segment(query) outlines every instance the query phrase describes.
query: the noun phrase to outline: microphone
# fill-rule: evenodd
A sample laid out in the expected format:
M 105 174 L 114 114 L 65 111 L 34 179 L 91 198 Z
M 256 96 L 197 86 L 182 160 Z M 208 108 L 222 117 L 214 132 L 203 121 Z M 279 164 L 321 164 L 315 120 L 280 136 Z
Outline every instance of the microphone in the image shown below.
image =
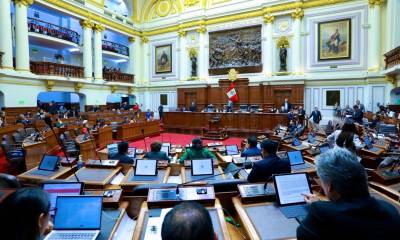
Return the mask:
M 187 185 L 191 183 L 197 182 L 202 180 L 206 180 L 217 176 L 221 176 L 221 175 L 230 173 L 235 172 L 239 172 L 239 171 L 247 168 L 251 168 L 251 162 L 247 162 L 247 164 L 243 164 L 243 166 L 239 168 L 225 172 L 214 175 L 207 176 L 202 178 L 198 179 L 183 183 L 177 185 L 176 190 L 176 194 L 178 198 L 179 194 L 179 187 Z
M 145 146 L 145 150 L 147 153 L 147 143 L 145 137 L 144 130 L 142 127 L 141 131 L 143 138 Z
M 67 162 L 70 166 L 71 170 L 73 170 L 72 167 L 71 163 L 66 153 L 64 146 L 59 138 L 56 134 L 53 128 L 52 119 L 48 116 L 47 115 L 44 119 L 45 122 L 51 130 L 55 137 L 58 143 L 61 148 L 62 152 L 63 152 Z M 76 171 L 73 171 L 73 175 L 74 175 L 77 181 L 77 182 L 81 182 L 80 181 L 75 172 Z

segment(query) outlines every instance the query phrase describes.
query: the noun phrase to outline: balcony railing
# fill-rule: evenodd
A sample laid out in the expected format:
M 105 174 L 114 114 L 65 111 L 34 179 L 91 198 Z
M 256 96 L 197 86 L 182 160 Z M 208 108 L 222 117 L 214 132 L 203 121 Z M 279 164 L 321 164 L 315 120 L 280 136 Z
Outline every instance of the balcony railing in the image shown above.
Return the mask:
M 115 71 L 103 70 L 103 79 L 107 81 L 115 82 L 134 83 L 134 75 L 130 74 L 122 73 L 118 71 Z
M 385 69 L 388 69 L 394 66 L 399 65 L 400 65 L 400 46 L 384 54 L 385 58 Z
M 120 44 L 104 40 L 102 40 L 102 48 L 103 50 L 112 52 L 120 54 L 127 56 L 129 56 L 129 52 L 128 47 L 125 46 Z
M 66 77 L 83 78 L 84 74 L 84 67 L 69 65 L 50 62 L 35 62 L 31 61 L 30 64 L 31 72 L 40 75 L 65 76 L 63 77 Z
M 46 22 L 36 19 L 32 18 L 28 18 L 28 28 L 30 32 L 33 32 L 41 34 L 60 39 L 72 42 L 78 44 L 79 44 L 80 39 L 80 35 L 76 32 L 72 30 L 62 27 Z

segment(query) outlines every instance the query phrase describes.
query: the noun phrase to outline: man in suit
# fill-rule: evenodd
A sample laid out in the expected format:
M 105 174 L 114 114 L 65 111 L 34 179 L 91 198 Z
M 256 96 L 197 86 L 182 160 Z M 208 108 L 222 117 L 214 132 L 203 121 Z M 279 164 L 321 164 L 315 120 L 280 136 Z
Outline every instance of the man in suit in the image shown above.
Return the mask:
M 299 106 L 298 113 L 298 118 L 300 123 L 303 124 L 304 124 L 305 117 L 306 113 L 302 106 Z
M 313 123 L 317 125 L 318 125 L 321 120 L 322 120 L 322 116 L 320 111 L 319 111 L 317 107 L 314 107 L 314 111 L 311 114 L 308 119 L 312 118 L 313 119 Z
M 170 161 L 170 159 L 167 155 L 167 153 L 163 151 L 161 151 L 162 145 L 162 143 L 158 141 L 156 141 L 152 143 L 150 147 L 151 147 L 151 151 L 145 154 L 144 158 L 156 160 L 166 160 Z
M 360 103 L 360 100 L 356 100 L 356 104 L 360 110 L 364 113 L 365 113 L 365 109 L 364 105 Z
M 159 107 L 158 108 L 159 114 L 159 118 L 162 122 L 163 120 L 163 110 L 164 112 L 163 106 L 161 103 Z
M 254 163 L 251 171 L 247 179 L 250 182 L 265 182 L 274 174 L 286 173 L 290 173 L 291 169 L 289 161 L 286 159 L 280 159 L 276 154 L 278 146 L 278 143 L 274 141 L 266 139 L 261 144 L 261 149 L 263 160 Z
M 189 111 L 194 112 L 198 111 L 197 110 L 197 107 L 195 103 L 196 102 L 192 102 L 189 108 Z
M 133 163 L 133 159 L 129 157 L 128 156 L 128 150 L 129 146 L 127 142 L 121 142 L 119 143 L 118 144 L 118 153 L 117 153 L 110 157 L 110 159 L 119 160 L 120 163 Z
M 317 173 L 321 181 L 321 186 L 325 194 L 329 201 L 319 201 L 315 195 L 306 195 L 305 199 L 309 204 L 309 212 L 305 219 L 302 221 L 297 229 L 297 239 L 394 239 L 398 239 L 398 228 L 400 225 L 400 215 L 397 209 L 388 202 L 371 197 L 368 187 L 367 176 L 364 168 L 357 160 L 357 156 L 347 150 L 338 147 L 323 154 L 317 159 L 316 164 Z
M 283 112 L 289 112 L 290 109 L 292 109 L 292 106 L 289 102 L 287 98 L 285 98 L 282 107 Z
M 252 136 L 247 139 L 247 148 L 241 153 L 241 157 L 246 157 L 261 156 L 261 151 L 257 146 L 257 138 L 254 136 Z
M 361 124 L 363 123 L 363 113 L 361 109 L 360 109 L 358 105 L 354 105 L 353 108 L 354 109 L 353 116 L 353 120 L 358 123 Z

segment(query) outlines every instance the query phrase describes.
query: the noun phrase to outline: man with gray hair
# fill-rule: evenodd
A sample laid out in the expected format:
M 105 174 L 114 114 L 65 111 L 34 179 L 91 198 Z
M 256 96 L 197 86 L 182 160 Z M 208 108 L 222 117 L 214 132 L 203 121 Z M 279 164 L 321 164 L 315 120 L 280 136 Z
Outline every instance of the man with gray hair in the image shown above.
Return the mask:
M 367 177 L 364 167 L 357 161 L 356 156 L 347 150 L 339 148 L 336 148 L 320 155 L 316 162 L 317 173 L 321 181 L 321 186 L 329 201 L 319 201 L 315 195 L 306 195 L 305 199 L 309 204 L 309 213 L 301 223 L 297 230 L 297 238 L 300 239 L 395 239 L 398 235 L 398 230 L 400 226 L 400 216 L 398 210 L 393 206 L 387 202 L 375 199 L 369 195 Z

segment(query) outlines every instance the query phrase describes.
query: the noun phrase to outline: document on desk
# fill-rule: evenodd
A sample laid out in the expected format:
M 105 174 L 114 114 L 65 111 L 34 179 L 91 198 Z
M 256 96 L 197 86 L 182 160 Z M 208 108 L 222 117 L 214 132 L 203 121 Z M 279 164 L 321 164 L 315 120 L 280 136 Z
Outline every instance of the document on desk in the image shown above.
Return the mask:
M 281 204 L 299 203 L 304 202 L 304 198 L 303 194 L 312 194 L 308 183 L 306 174 L 289 174 L 287 175 L 281 175 L 275 176 L 276 187 L 279 198 Z
M 149 217 L 146 228 L 145 233 L 144 240 L 162 240 L 161 235 L 162 224 L 164 219 L 166 215 L 172 208 L 164 208 L 166 209 L 162 209 L 161 212 L 160 216 L 154 217 Z

